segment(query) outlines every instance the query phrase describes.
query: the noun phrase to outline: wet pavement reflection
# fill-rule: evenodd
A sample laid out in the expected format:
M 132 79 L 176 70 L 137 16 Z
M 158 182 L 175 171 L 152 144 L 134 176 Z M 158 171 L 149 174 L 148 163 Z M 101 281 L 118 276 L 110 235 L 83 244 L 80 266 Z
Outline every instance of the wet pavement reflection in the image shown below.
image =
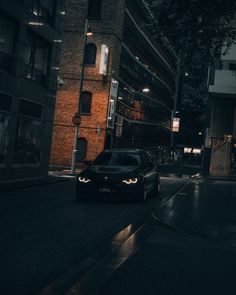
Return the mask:
M 228 181 L 194 180 L 196 181 L 190 181 L 184 188 L 179 191 L 160 209 L 156 210 L 155 215 L 161 222 L 171 225 L 185 231 L 199 235 L 209 239 L 213 239 L 231 246 L 236 246 L 236 183 Z

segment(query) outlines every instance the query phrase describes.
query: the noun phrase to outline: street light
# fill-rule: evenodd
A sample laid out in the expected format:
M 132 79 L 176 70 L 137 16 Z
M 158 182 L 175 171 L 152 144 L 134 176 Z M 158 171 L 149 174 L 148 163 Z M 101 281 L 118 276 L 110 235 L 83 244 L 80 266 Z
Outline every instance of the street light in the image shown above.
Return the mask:
M 151 90 L 148 88 L 144 88 L 142 91 L 142 92 L 147 93 Z
M 81 121 L 81 98 L 83 89 L 84 75 L 84 66 L 86 47 L 87 41 L 87 37 L 92 35 L 91 27 L 88 25 L 88 21 L 86 18 L 85 24 L 84 37 L 83 48 L 83 52 L 81 68 L 80 77 L 80 84 L 78 102 L 78 107 L 77 111 L 74 116 L 72 120 L 75 126 L 74 146 L 72 154 L 71 173 L 74 174 L 75 174 L 76 168 L 76 161 L 78 149 L 78 134 L 79 128 Z

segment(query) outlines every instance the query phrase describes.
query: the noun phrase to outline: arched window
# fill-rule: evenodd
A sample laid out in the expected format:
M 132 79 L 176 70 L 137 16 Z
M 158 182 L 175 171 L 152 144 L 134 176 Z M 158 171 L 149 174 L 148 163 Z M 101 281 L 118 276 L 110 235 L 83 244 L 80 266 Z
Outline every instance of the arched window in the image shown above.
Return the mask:
M 101 15 L 101 2 L 103 1 L 99 0 L 89 0 L 88 9 L 88 17 L 91 18 L 99 18 Z
M 77 157 L 77 161 L 84 161 L 86 159 L 87 153 L 87 140 L 84 138 L 78 138 L 78 148 Z
M 96 61 L 96 56 L 97 48 L 95 44 L 91 43 L 90 43 L 86 45 L 85 53 L 85 57 L 84 64 L 89 65 L 95 65 Z
M 82 92 L 81 99 L 81 113 L 90 114 L 91 112 L 92 95 L 92 93 L 88 92 Z

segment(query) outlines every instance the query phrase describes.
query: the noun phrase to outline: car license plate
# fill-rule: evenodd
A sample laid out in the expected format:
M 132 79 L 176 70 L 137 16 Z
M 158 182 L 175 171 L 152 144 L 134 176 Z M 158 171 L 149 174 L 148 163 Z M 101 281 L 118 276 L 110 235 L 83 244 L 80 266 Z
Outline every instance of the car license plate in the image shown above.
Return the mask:
M 111 192 L 111 188 L 109 187 L 100 187 L 99 190 L 101 192 Z

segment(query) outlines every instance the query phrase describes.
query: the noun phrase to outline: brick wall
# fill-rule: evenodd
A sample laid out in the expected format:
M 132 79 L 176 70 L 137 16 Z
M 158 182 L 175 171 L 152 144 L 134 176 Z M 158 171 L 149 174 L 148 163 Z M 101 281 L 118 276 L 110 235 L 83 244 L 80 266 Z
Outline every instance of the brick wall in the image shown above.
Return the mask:
M 88 141 L 87 159 L 92 161 L 98 152 L 102 151 L 104 147 L 106 128 L 107 113 L 109 98 L 110 81 L 112 75 L 119 76 L 119 64 L 123 26 L 123 22 L 125 7 L 125 0 L 102 0 L 102 6 L 101 19 L 88 20 L 93 32 L 93 36 L 89 37 L 87 42 L 92 42 L 97 46 L 96 65 L 92 66 L 86 66 L 84 76 L 83 91 L 88 91 L 92 93 L 92 99 L 91 114 L 82 116 L 82 120 L 79 130 L 79 136 L 84 138 Z M 83 38 L 85 21 L 87 14 L 87 10 L 88 0 L 77 1 L 73 0 L 68 0 L 66 6 L 65 30 L 64 33 L 59 76 L 61 76 L 65 84 L 58 89 L 54 123 L 51 157 L 51 163 L 61 165 L 70 165 L 72 152 L 74 143 L 74 127 L 71 120 L 78 107 L 78 101 L 80 81 L 80 73 L 83 50 Z M 100 56 L 101 44 L 106 44 L 109 48 L 109 57 L 108 74 L 105 78 L 99 75 Z M 99 124 L 101 130 L 100 135 L 96 131 Z

